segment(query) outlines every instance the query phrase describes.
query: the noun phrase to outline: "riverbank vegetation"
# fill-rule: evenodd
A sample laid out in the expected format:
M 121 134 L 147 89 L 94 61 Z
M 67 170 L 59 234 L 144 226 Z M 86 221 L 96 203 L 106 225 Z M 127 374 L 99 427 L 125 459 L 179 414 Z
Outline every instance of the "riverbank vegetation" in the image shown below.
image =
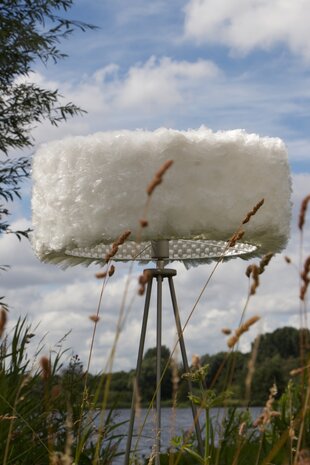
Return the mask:
M 307 370 L 295 368 L 300 366 L 299 343 L 301 337 L 308 340 L 310 332 L 285 327 L 260 337 L 260 349 L 252 382 L 253 394 L 248 398 L 246 379 L 251 359 L 251 353 L 231 352 L 221 353 L 194 358 L 189 374 L 178 373 L 179 384 L 177 392 L 173 392 L 173 380 L 176 376 L 175 367 L 168 367 L 162 383 L 163 400 L 171 404 L 175 393 L 173 408 L 189 405 L 188 390 L 185 377 L 190 376 L 194 385 L 192 399 L 202 412 L 201 416 L 209 426 L 204 428 L 205 440 L 208 444 L 207 459 L 199 454 L 193 432 L 193 426 L 189 424 L 183 435 L 171 437 L 171 450 L 161 458 L 161 463 L 220 464 L 227 465 L 248 463 L 253 454 L 263 457 L 274 457 L 272 463 L 260 459 L 259 464 L 273 463 L 277 464 L 296 463 L 287 459 L 296 448 L 299 437 L 297 433 L 302 427 L 302 436 L 299 449 L 310 443 L 310 414 L 307 406 L 309 399 Z M 125 452 L 119 446 L 122 437 L 118 431 L 117 421 L 113 417 L 113 410 L 118 407 L 127 407 L 131 399 L 134 371 L 113 373 L 110 378 L 108 403 L 103 394 L 109 374 L 96 375 L 88 373 L 87 391 L 85 391 L 85 373 L 78 355 L 72 356 L 68 366 L 63 365 L 64 350 L 59 347 L 52 360 L 42 355 L 40 346 L 34 358 L 29 356 L 33 333 L 26 320 L 19 320 L 11 336 L 5 334 L 5 317 L 2 309 L 1 316 L 0 377 L 0 457 L 3 464 L 79 464 L 110 464 Z M 140 388 L 142 405 L 149 405 L 155 390 L 154 348 L 145 353 Z M 220 406 L 227 406 L 225 418 L 211 419 L 210 410 Z M 248 405 L 262 405 L 260 416 L 252 419 Z M 164 368 L 170 357 L 170 351 L 163 346 L 162 363 Z M 233 363 L 233 374 L 227 383 Z M 74 462 L 75 455 L 79 461 Z
M 270 388 L 274 383 L 277 385 L 278 397 L 283 394 L 290 379 L 290 372 L 300 365 L 300 337 L 308 339 L 310 334 L 308 330 L 301 331 L 292 327 L 284 327 L 260 336 L 259 347 L 252 384 L 250 405 L 261 406 L 265 403 Z M 225 384 L 233 363 L 234 367 L 229 387 L 231 393 L 229 400 L 230 405 L 244 405 L 246 391 L 245 380 L 247 376 L 252 350 L 246 354 L 236 351 L 232 353 L 226 352 L 220 352 L 212 355 L 206 354 L 199 355 L 202 366 L 208 365 L 208 369 L 203 380 L 207 388 L 212 387 L 217 394 L 225 390 Z M 127 373 L 123 371 L 111 373 L 111 380 L 109 398 L 109 405 L 116 405 L 121 408 L 130 407 L 131 403 L 133 378 L 135 373 L 133 369 Z M 140 398 L 142 406 L 147 406 L 152 399 L 156 385 L 156 348 L 147 350 L 144 356 L 140 384 Z M 173 397 L 173 366 L 170 365 L 166 370 L 162 383 L 162 398 L 166 405 L 172 405 Z M 180 381 L 177 394 L 178 406 L 188 406 L 188 388 L 186 379 L 182 378 L 182 365 L 177 368 Z M 162 367 L 165 367 L 170 358 L 170 350 L 166 347 L 162 347 Z M 90 377 L 90 385 L 94 388 L 98 383 L 98 375 Z M 252 349 L 257 342 L 253 340 Z M 218 370 L 221 370 L 221 375 L 217 376 Z

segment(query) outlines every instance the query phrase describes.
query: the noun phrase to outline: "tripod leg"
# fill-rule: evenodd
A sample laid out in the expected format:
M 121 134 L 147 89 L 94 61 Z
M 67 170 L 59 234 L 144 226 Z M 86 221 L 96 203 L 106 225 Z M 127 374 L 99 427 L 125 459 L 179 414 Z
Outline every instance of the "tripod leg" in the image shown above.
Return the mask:
M 157 324 L 156 347 L 157 351 L 156 366 L 156 425 L 155 432 L 156 436 L 155 443 L 155 465 L 159 465 L 160 461 L 159 454 L 160 456 L 161 428 L 161 352 L 162 318 L 162 283 L 163 279 L 160 274 L 157 278 Z
M 185 372 L 189 372 L 189 368 L 185 346 L 178 308 L 175 292 L 173 281 L 172 277 L 168 277 L 171 297 L 175 319 L 181 352 L 183 363 L 184 368 Z M 196 405 L 191 401 L 191 405 L 194 422 L 198 445 L 199 452 L 203 455 L 203 445 L 198 415 Z M 194 393 L 193 392 L 192 383 L 190 379 L 188 379 L 188 385 L 190 394 Z
M 133 432 L 135 416 L 135 407 L 137 391 L 137 386 L 138 388 L 141 372 L 142 362 L 146 332 L 150 302 L 153 278 L 148 283 L 146 293 L 144 310 L 143 317 L 139 347 L 137 360 L 136 373 L 136 382 L 133 388 L 133 393 L 131 409 L 131 413 L 128 432 L 126 449 L 125 456 L 124 465 L 130 465 L 130 454 Z

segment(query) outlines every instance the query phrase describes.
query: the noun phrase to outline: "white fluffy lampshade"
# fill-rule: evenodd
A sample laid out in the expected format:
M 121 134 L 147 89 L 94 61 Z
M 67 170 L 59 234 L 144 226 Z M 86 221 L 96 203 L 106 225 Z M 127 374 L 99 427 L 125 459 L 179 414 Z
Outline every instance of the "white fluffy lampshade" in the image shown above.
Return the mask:
M 130 230 L 131 234 L 115 256 L 115 260 L 128 260 L 136 258 L 142 261 L 152 260 L 150 242 L 168 239 L 170 245 L 169 260 L 181 260 L 187 263 L 197 263 L 219 257 L 224 251 L 225 257 L 240 256 L 244 258 L 282 250 L 288 240 L 291 211 L 291 186 L 287 154 L 284 143 L 278 138 L 263 137 L 240 130 L 214 132 L 204 127 L 197 130 L 180 131 L 162 128 L 153 132 L 141 130 L 131 131 L 100 132 L 89 136 L 70 137 L 42 145 L 33 158 L 33 190 L 32 203 L 34 231 L 32 241 L 37 256 L 43 261 L 65 264 L 100 262 L 123 231 Z M 155 189 L 151 197 L 147 214 L 148 226 L 141 230 L 140 223 L 147 197 L 146 188 L 162 164 L 168 160 L 173 160 L 173 165 L 165 174 L 162 184 Z M 226 242 L 239 227 L 245 216 L 263 198 L 265 203 L 244 227 L 245 235 L 234 247 L 227 248 Z

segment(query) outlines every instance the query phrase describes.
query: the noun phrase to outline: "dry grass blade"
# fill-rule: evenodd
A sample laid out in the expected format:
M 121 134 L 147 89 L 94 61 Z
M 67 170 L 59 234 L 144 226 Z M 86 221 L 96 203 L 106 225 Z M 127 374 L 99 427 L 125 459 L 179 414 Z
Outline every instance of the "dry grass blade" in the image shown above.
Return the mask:
M 97 279 L 104 279 L 108 276 L 109 277 L 113 276 L 115 272 L 115 266 L 113 265 L 111 265 L 109 269 L 106 271 L 101 271 L 96 273 L 95 275 Z
M 296 376 L 302 373 L 307 369 L 310 368 L 310 365 L 305 365 L 307 366 L 296 368 L 297 369 L 292 369 L 289 374 L 291 375 L 289 376 Z
M 141 228 L 144 228 L 148 226 L 148 221 L 145 219 L 141 219 L 139 220 Z
M 107 263 L 115 256 L 118 251 L 120 245 L 121 245 L 127 240 L 131 233 L 131 231 L 130 230 L 126 230 L 120 235 L 112 245 L 111 250 L 106 254 L 105 258 L 105 262 Z
M 275 400 L 275 396 L 277 395 L 277 387 L 275 384 L 270 388 L 270 392 L 269 396 L 262 413 L 254 422 L 252 426 L 257 427 L 261 430 L 259 431 L 264 431 L 266 427 L 270 422 L 272 418 L 276 416 L 280 416 L 280 412 L 273 410 L 273 404 Z
M 257 265 L 253 264 L 248 266 L 246 272 L 246 276 L 250 278 L 252 275 L 252 284 L 250 290 L 250 295 L 255 295 L 256 291 L 256 290 L 259 286 L 259 275 L 260 273 L 259 268 Z
M 302 282 L 300 290 L 300 300 L 304 301 L 306 295 L 310 280 L 310 257 L 309 255 L 305 261 L 303 270 L 301 273 L 301 278 Z
M 161 184 L 163 176 L 168 169 L 172 166 L 173 162 L 173 160 L 167 160 L 160 168 L 156 173 L 154 177 L 147 187 L 147 191 L 148 196 L 151 196 L 155 188 L 160 184 Z
M 274 254 L 273 253 L 269 253 L 262 257 L 262 258 L 259 264 L 260 265 L 253 264 L 251 264 L 247 267 L 245 275 L 249 278 L 252 276 L 253 281 L 250 289 L 250 295 L 254 295 L 260 283 L 259 279 L 259 275 L 263 273 L 264 272 L 266 267 L 269 263 Z
M 254 216 L 256 213 L 261 207 L 264 203 L 264 198 L 256 204 L 251 211 L 248 212 L 245 218 L 242 222 L 242 224 L 245 224 L 249 222 L 252 216 Z
M 250 221 L 251 217 L 253 217 L 256 213 L 261 207 L 264 203 L 264 199 L 263 199 L 255 205 L 246 215 L 240 226 L 235 232 L 232 237 L 228 240 L 228 247 L 234 247 L 239 240 L 243 238 L 245 232 L 242 228 L 242 226 Z
M 173 162 L 173 160 L 167 160 L 159 169 L 155 174 L 153 178 L 149 184 L 148 185 L 146 191 L 148 196 L 141 219 L 139 220 L 141 229 L 146 228 L 148 225 L 148 220 L 146 219 L 149 206 L 150 198 L 153 192 L 158 185 L 162 183 L 164 174 L 165 174 L 168 169 L 172 166 Z
M 142 296 L 145 292 L 145 287 L 150 280 L 152 279 L 152 275 L 150 271 L 148 270 L 144 270 L 142 275 L 139 276 L 139 285 L 138 294 Z
M 302 202 L 301 205 L 299 216 L 298 226 L 301 231 L 302 231 L 304 226 L 306 213 L 308 204 L 310 200 L 310 195 L 309 195 L 305 197 Z
M 227 344 L 227 345 L 230 349 L 234 347 L 235 345 L 239 340 L 242 334 L 243 334 L 248 331 L 250 327 L 256 323 L 261 318 L 258 316 L 254 316 L 250 318 L 247 321 L 241 325 L 235 330 L 235 334 L 228 339 Z
M 228 244 L 229 247 L 234 247 L 239 240 L 244 236 L 245 232 L 245 231 L 241 229 L 242 230 L 238 231 L 229 239 Z
M 259 264 L 259 274 L 261 274 L 265 271 L 266 265 L 267 267 L 271 259 L 274 255 L 274 254 L 270 252 L 270 253 L 267 254 L 263 256 Z
M 2 337 L 4 333 L 6 324 L 7 322 L 7 314 L 6 310 L 2 307 L 1 306 L 0 319 L 0 337 Z
M 42 378 L 46 381 L 50 378 L 51 374 L 51 362 L 49 358 L 45 356 L 42 356 L 40 360 L 40 364 L 42 371 Z

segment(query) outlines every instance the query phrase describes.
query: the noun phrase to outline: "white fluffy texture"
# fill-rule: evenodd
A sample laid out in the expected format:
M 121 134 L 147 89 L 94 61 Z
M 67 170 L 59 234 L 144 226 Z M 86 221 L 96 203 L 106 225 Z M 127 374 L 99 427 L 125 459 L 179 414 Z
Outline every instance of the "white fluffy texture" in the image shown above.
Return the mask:
M 147 197 L 146 187 L 156 172 L 166 160 L 171 159 L 175 162 L 166 173 L 163 182 L 153 193 L 148 213 L 149 226 L 143 230 L 142 240 L 169 238 L 180 239 L 192 239 L 198 236 L 205 239 L 227 240 L 238 227 L 247 212 L 264 197 L 265 203 L 246 226 L 245 242 L 260 245 L 260 253 L 279 250 L 285 245 L 289 231 L 291 205 L 290 201 L 291 187 L 286 148 L 279 138 L 262 138 L 255 134 L 246 134 L 242 129 L 215 133 L 204 127 L 197 130 L 180 131 L 162 128 L 152 132 L 140 130 L 98 133 L 88 136 L 73 137 L 41 145 L 33 160 L 33 196 L 32 200 L 34 233 L 33 244 L 39 259 L 58 261 L 66 258 L 65 251 L 78 247 L 92 246 L 99 243 L 112 243 L 126 228 L 132 231 L 130 239 L 135 240 L 139 230 L 139 223 Z

